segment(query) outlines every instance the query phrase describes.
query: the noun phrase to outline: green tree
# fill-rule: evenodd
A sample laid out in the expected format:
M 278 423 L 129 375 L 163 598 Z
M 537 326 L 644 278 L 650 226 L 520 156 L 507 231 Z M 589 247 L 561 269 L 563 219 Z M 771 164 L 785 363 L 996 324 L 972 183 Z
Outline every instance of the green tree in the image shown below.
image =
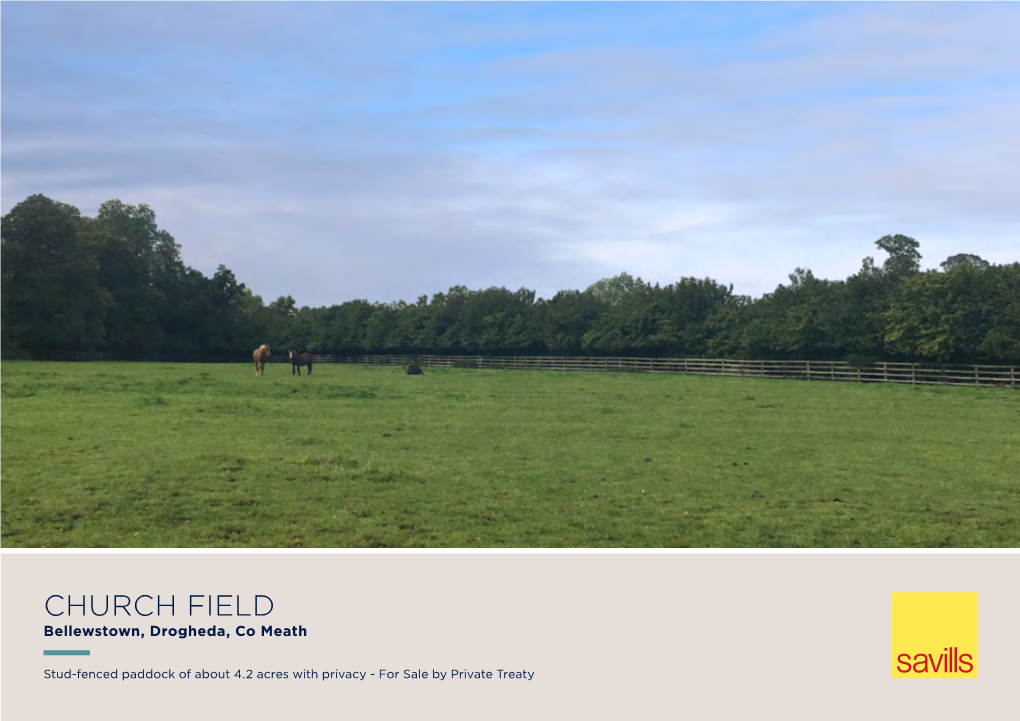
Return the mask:
M 27 350 L 92 350 L 100 347 L 104 339 L 104 320 L 110 300 L 97 284 L 99 269 L 95 247 L 82 237 L 80 211 L 72 206 L 54 201 L 42 195 L 33 195 L 15 206 L 2 220 L 0 235 L 2 279 L 0 283 L 4 341 Z
M 897 287 L 886 313 L 886 343 L 890 351 L 909 357 L 920 357 L 944 362 L 973 360 L 982 354 L 979 349 L 992 327 L 995 312 L 993 286 L 985 281 L 985 271 L 973 266 L 961 265 L 946 273 L 930 271 L 913 275 Z
M 435 342 L 430 336 L 429 331 L 431 310 L 428 301 L 428 297 L 423 295 L 418 298 L 416 303 L 410 304 L 401 302 L 396 309 L 397 323 L 394 332 L 398 341 L 399 348 L 403 351 L 411 353 L 425 353 L 435 348 Z
M 663 323 L 659 331 L 657 344 L 660 353 L 680 357 L 705 357 L 708 353 L 711 331 L 708 321 L 719 309 L 732 303 L 732 286 L 727 287 L 709 278 L 701 279 L 687 277 L 662 289 L 661 300 L 663 307 Z
M 179 247 L 170 234 L 158 228 L 154 211 L 146 205 L 127 205 L 116 199 L 101 204 L 96 218 L 85 220 L 86 231 L 97 248 L 99 263 L 99 285 L 112 298 L 106 321 L 106 342 L 110 350 L 124 357 L 153 355 L 162 352 L 165 341 L 164 328 L 167 314 L 176 314 L 166 300 L 177 295 L 181 285 L 187 287 L 192 283 L 180 258 Z
M 368 352 L 368 345 L 366 341 L 366 329 L 368 321 L 373 312 L 373 305 L 366 300 L 353 300 L 324 309 L 318 317 L 319 321 L 313 331 L 311 345 L 318 352 L 337 354 L 360 354 Z
M 624 273 L 612 279 L 605 279 L 608 283 L 603 287 L 597 287 L 602 281 L 587 289 L 605 303 L 607 308 L 593 321 L 591 329 L 581 338 L 585 351 L 600 355 L 632 355 L 650 352 L 655 353 L 649 341 L 650 337 L 656 335 L 661 325 L 664 309 L 661 303 L 657 304 L 656 288 Z
M 602 300 L 592 291 L 567 290 L 557 293 L 551 300 L 538 302 L 534 312 L 534 322 L 539 341 L 546 351 L 556 354 L 567 355 L 581 355 L 583 348 L 583 338 L 591 329 L 594 323 L 607 307 L 606 301 Z
M 232 358 L 262 343 L 334 353 L 388 352 L 617 354 L 767 358 L 833 358 L 858 356 L 1014 363 L 1020 361 L 1020 264 L 996 266 L 972 254 L 954 254 L 941 264 L 942 271 L 920 272 L 919 243 L 906 235 L 886 235 L 874 243 L 889 256 L 880 267 L 866 257 L 859 272 L 843 281 L 822 280 L 800 267 L 774 291 L 754 300 L 710 279 L 683 278 L 671 285 L 649 284 L 626 273 L 597 281 L 584 291 L 562 291 L 546 302 L 527 289 L 490 288 L 473 292 L 463 285 L 413 302 L 373 303 L 359 299 L 324 308 L 298 308 L 290 295 L 266 304 L 221 264 L 211 279 L 184 265 L 174 237 L 158 227 L 151 207 L 112 200 L 103 204 L 95 218 L 82 217 L 77 209 L 35 194 L 2 218 L 2 336 L 4 344 L 36 351 L 106 349 L 123 357 Z
M 624 272 L 616 276 L 599 280 L 587 288 L 586 292 L 590 293 L 608 306 L 614 306 L 619 304 L 632 292 L 643 285 L 642 279 L 631 277 L 628 273 Z
M 982 275 L 989 292 L 988 303 L 991 308 L 991 321 L 987 333 L 977 350 L 981 355 L 998 363 L 1020 364 L 1020 262 L 1011 264 L 990 266 Z
M 884 236 L 875 242 L 875 245 L 889 254 L 883 266 L 883 270 L 889 275 L 896 277 L 902 277 L 919 271 L 921 257 L 918 241 L 905 235 L 897 234 Z
M 750 328 L 761 308 L 750 296 L 738 295 L 729 297 L 727 302 L 715 308 L 705 322 L 707 338 L 706 347 L 706 356 L 716 358 L 752 359 L 756 357 L 749 347 Z M 756 358 L 765 358 L 759 354 Z
M 376 353 L 391 353 L 403 350 L 400 346 L 398 338 L 398 307 L 380 303 L 372 304 L 372 310 L 367 319 L 365 326 L 364 341 L 367 352 Z
M 867 257 L 863 260 L 861 270 L 846 280 L 847 310 L 846 319 L 848 337 L 850 341 L 849 352 L 866 357 L 881 357 L 884 352 L 885 319 L 883 315 L 888 306 L 888 298 L 892 283 L 885 275 L 882 269 L 875 265 L 873 258 Z
M 941 268 L 946 272 L 958 267 L 973 267 L 983 269 L 990 267 L 990 263 L 984 260 L 979 256 L 972 254 L 968 254 L 964 253 L 951 256 L 941 263 Z

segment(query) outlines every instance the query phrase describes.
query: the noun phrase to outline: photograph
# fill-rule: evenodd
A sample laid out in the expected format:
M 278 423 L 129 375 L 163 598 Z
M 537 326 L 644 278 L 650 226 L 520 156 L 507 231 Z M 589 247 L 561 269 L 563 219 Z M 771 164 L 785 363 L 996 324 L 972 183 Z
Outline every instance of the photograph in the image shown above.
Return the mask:
M 1016 205 L 1019 54 L 1011 42 L 1017 5 L 665 4 L 5 3 L 3 148 L 3 547 L 913 548 L 1020 547 L 1020 214 Z
M 775 718 L 858 718 L 882 698 L 892 713 L 1001 713 L 1006 677 L 1020 670 L 1018 626 L 1003 609 L 1020 605 L 1020 170 L 1020 4 L 1013 2 L 22 2 L 2 1 L 2 256 L 0 260 L 0 560 L 3 568 L 4 708 L 13 720 L 46 697 L 41 718 L 67 718 L 77 701 L 45 689 L 87 685 L 86 699 L 125 719 L 150 693 L 166 700 L 152 718 L 207 717 L 243 687 L 238 713 L 272 719 L 293 710 L 296 680 L 316 682 L 304 710 L 321 716 L 347 687 L 352 718 L 524 718 L 748 718 L 756 706 L 733 696 L 725 667 L 750 642 L 761 671 L 751 687 L 777 709 L 804 684 L 813 691 Z M 985 691 L 964 683 L 929 697 L 893 679 L 932 675 L 976 679 L 979 608 Z M 180 694 L 190 676 L 122 676 L 165 659 L 212 674 Z M 818 706 L 848 683 L 861 689 L 854 702 L 830 714 Z M 706 694 L 685 711 L 671 696 L 673 685 Z M 241 659 L 259 659 L 269 676 L 252 675 Z M 337 648 L 365 667 L 340 668 Z M 780 669 L 808 665 L 797 683 Z M 820 662 L 843 651 L 828 677 Z

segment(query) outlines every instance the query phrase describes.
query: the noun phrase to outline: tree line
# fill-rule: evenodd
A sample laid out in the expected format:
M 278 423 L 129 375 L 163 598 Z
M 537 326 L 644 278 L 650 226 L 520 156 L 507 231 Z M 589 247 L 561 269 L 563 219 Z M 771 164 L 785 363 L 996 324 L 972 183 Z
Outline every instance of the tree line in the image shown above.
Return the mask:
M 101 205 L 95 218 L 83 216 L 77 208 L 34 194 L 2 217 L 2 348 L 44 355 L 56 351 L 99 351 L 122 359 L 239 360 L 267 340 L 277 349 L 302 348 L 325 354 L 533 354 L 875 361 L 907 360 L 949 363 L 1020 363 L 1020 263 L 994 265 L 970 253 L 950 256 L 938 270 L 921 271 L 918 241 L 903 235 L 884 236 L 874 244 L 888 255 L 880 265 L 867 256 L 857 274 L 835 281 L 816 278 L 810 270 L 796 269 L 785 284 L 755 299 L 711 279 L 684 278 L 666 285 L 648 283 L 625 273 L 601 280 L 584 290 L 564 290 L 545 300 L 530 290 L 453 288 L 413 302 L 373 303 L 361 299 L 321 308 L 298 307 L 290 295 L 265 303 L 222 265 L 211 278 L 185 265 L 174 237 L 157 226 L 155 213 L 146 205 L 131 206 L 114 199 Z

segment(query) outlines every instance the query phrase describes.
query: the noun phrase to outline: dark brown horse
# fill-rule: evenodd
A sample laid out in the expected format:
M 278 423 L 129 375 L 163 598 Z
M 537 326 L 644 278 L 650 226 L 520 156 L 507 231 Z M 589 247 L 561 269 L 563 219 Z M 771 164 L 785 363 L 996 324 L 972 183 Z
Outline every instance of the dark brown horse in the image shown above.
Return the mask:
M 292 376 L 295 372 L 299 375 L 301 375 L 301 366 L 307 366 L 309 376 L 312 372 L 312 354 L 306 351 L 298 352 L 294 350 L 289 350 L 289 357 L 292 364 Z
M 264 375 L 264 370 L 265 364 L 270 355 L 270 345 L 265 343 L 253 352 L 253 358 L 256 370 L 256 375 L 259 376 Z

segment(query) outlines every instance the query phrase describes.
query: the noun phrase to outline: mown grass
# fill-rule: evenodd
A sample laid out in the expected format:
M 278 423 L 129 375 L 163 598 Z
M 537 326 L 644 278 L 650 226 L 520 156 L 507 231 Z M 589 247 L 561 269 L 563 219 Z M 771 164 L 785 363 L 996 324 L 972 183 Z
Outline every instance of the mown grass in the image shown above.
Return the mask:
M 271 365 L 261 379 L 246 365 L 74 363 L 2 363 L 2 546 L 7 547 L 415 547 L 1017 547 L 1020 540 L 1020 393 L 1007 389 L 853 384 L 665 375 L 428 369 L 424 377 L 409 377 L 399 368 L 319 365 L 312 376 L 292 377 L 289 366 Z

